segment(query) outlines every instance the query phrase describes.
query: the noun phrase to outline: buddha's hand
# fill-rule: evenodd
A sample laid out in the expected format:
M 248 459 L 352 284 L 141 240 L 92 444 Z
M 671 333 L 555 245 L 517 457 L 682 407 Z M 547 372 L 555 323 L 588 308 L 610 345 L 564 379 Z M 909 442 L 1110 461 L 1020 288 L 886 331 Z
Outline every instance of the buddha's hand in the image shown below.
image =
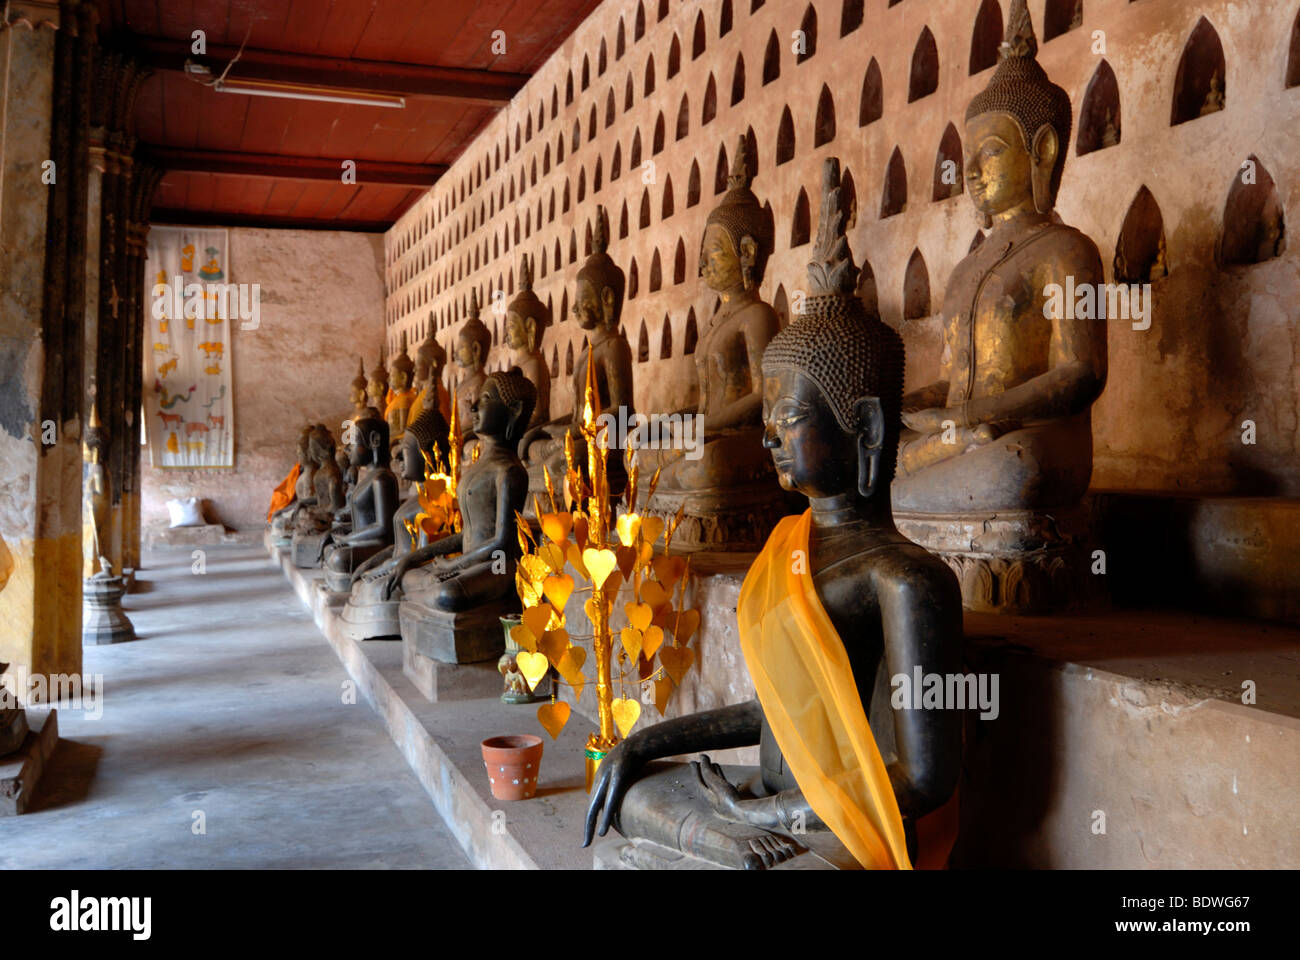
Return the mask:
M 952 411 L 939 407 L 933 407 L 920 410 L 902 412 L 901 419 L 906 426 L 918 433 L 927 435 L 937 433 L 945 429 L 945 422 L 956 424 Z
M 595 834 L 605 836 L 627 790 L 633 782 L 643 763 L 636 747 L 636 734 L 616 745 L 601 761 L 591 793 L 585 824 L 583 847 L 589 846 Z M 599 817 L 599 830 L 595 829 Z
M 408 569 L 408 558 L 405 557 L 397 562 L 385 581 L 382 591 L 382 598 L 386 601 L 392 600 L 394 591 L 399 589 L 403 578 Z
M 707 755 L 702 755 L 700 761 L 693 761 L 691 765 L 715 813 L 724 819 L 739 823 L 748 822 L 739 790 L 727 780 L 720 766 L 712 762 Z

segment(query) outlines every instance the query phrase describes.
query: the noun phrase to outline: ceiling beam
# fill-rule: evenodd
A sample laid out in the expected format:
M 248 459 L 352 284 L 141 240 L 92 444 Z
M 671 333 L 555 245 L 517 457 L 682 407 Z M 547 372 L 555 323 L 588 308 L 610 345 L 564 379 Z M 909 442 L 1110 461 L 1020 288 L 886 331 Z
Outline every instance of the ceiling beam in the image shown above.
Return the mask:
M 278 216 L 222 213 L 218 211 L 193 211 L 184 209 L 155 207 L 150 216 L 150 224 L 165 225 L 227 227 L 252 227 L 278 229 L 326 230 L 349 232 L 384 233 L 391 228 L 394 222 L 320 218 L 301 218 Z
M 141 144 L 138 149 L 143 158 L 166 170 L 305 180 L 341 182 L 344 160 L 286 155 L 178 148 L 160 145 Z M 357 184 L 378 184 L 422 188 L 432 186 L 449 167 L 441 164 L 411 164 L 360 159 L 355 161 L 355 175 Z
M 187 59 L 206 65 L 216 78 L 238 54 L 240 58 L 227 75 L 232 79 L 250 79 L 303 84 L 394 95 L 443 99 L 494 106 L 506 105 L 531 77 L 527 74 L 331 57 L 246 47 L 240 55 L 238 47 L 208 43 L 206 56 L 192 55 L 190 40 L 134 35 L 128 39 L 144 61 L 157 70 L 184 72 Z

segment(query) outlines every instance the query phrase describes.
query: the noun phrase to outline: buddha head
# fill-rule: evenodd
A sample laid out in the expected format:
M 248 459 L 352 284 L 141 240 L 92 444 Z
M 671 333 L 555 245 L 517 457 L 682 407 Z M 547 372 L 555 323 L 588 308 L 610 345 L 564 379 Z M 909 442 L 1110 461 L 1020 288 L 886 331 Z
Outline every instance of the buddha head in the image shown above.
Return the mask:
M 400 442 L 398 470 L 402 479 L 417 482 L 424 479 L 424 464 L 426 455 L 432 459 L 434 448 L 444 449 L 447 441 L 448 426 L 435 404 L 423 408 L 419 416 L 407 425 Z
M 385 405 L 388 388 L 388 372 L 385 366 L 382 353 L 368 380 L 366 391 L 367 398 L 371 407 L 381 408 Z
M 306 470 L 311 460 L 311 452 L 310 443 L 313 427 L 309 424 L 302 428 L 300 432 L 297 444 L 298 458 L 298 462 L 302 469 Z
M 506 328 L 507 343 L 512 350 L 532 354 L 536 351 L 543 332 L 550 320 L 549 311 L 532 290 L 532 267 L 530 259 L 526 255 L 521 258 L 519 277 L 519 292 L 507 307 Z
M 83 460 L 88 463 L 102 463 L 107 442 L 107 432 L 98 415 L 96 402 L 92 402 L 89 420 L 83 438 Z
M 816 499 L 848 494 L 869 498 L 881 490 L 887 504 L 896 458 L 903 383 L 903 343 L 897 333 L 867 312 L 854 291 L 857 273 L 844 234 L 844 212 L 841 205 L 838 159 L 830 158 L 824 168 L 822 207 L 813 261 L 809 265 L 810 293 L 803 314 L 771 340 L 762 358 L 764 446 L 771 451 L 781 487 Z
M 354 423 L 349 450 L 349 461 L 354 468 L 372 464 L 385 467 L 389 461 L 389 430 L 387 422 L 374 406 L 367 408 L 362 416 Z
M 739 139 L 728 183 L 729 190 L 707 218 L 699 259 L 699 274 L 710 288 L 719 292 L 756 289 L 761 282 L 774 244 L 774 225 L 771 211 L 761 206 L 750 188 L 747 143 L 743 134 Z
M 393 392 L 401 392 L 406 390 L 410 387 L 414 370 L 414 364 L 406 350 L 405 337 L 403 341 L 401 352 L 393 359 L 390 375 L 390 387 Z
M 366 399 L 368 381 L 364 369 L 364 360 L 359 358 L 358 374 L 351 382 L 349 390 L 349 402 L 354 408 L 363 407 Z
M 625 286 L 625 274 L 607 254 L 609 231 L 608 215 L 603 206 L 598 205 L 593 226 L 593 251 L 578 272 L 573 313 L 583 330 L 593 330 L 601 326 L 608 331 L 618 330 Z
M 475 433 L 479 436 L 493 437 L 513 447 L 522 435 L 531 417 L 536 400 L 536 387 L 515 367 L 508 371 L 494 373 L 488 376 L 471 408 Z
M 335 451 L 335 442 L 333 436 L 324 424 L 317 423 L 310 427 L 308 446 L 309 455 L 318 468 L 334 461 Z
M 480 307 L 476 289 L 471 291 L 471 298 L 468 319 L 457 335 L 455 349 L 455 358 L 458 365 L 469 371 L 481 371 L 485 366 L 492 342 L 491 332 L 480 318 Z
M 422 389 L 439 381 L 447 359 L 446 352 L 432 332 L 430 333 L 417 349 L 414 372 L 416 388 Z M 430 331 L 434 328 L 431 317 Z
M 1061 180 L 1072 124 L 1069 94 L 1051 82 L 1036 60 L 1037 43 L 1025 0 L 1013 0 L 998 65 L 986 89 L 973 98 L 966 111 L 965 140 L 965 175 L 970 196 L 987 229 L 995 217 L 1031 207 L 1041 214 L 1051 213 Z

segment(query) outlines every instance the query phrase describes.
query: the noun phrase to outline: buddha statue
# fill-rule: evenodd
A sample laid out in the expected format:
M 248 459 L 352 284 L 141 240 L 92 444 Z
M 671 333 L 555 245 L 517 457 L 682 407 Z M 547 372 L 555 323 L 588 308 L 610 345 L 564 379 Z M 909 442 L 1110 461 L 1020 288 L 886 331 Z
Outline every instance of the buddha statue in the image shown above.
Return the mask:
M 550 312 L 533 291 L 532 261 L 525 254 L 521 259 L 519 271 L 519 292 L 507 307 L 505 333 L 507 344 L 510 350 L 510 362 L 536 387 L 537 399 L 530 422 L 526 425 L 528 430 L 550 420 L 550 375 L 540 344 L 544 330 L 551 322 Z
M 499 618 L 518 609 L 514 572 L 520 553 L 515 522 L 527 494 L 527 475 L 517 455 L 519 437 L 530 418 L 537 390 L 518 370 L 488 374 L 471 406 L 471 423 L 479 442 L 479 458 L 463 465 L 457 485 L 457 499 L 463 522 L 462 530 L 400 557 L 386 580 L 385 597 L 403 596 L 399 614 L 403 639 L 423 655 L 444 662 L 471 662 L 499 657 L 505 645 Z
M 417 391 L 411 386 L 414 369 L 414 364 L 407 353 L 404 335 L 401 352 L 393 359 L 390 375 L 390 387 L 386 394 L 384 413 L 388 426 L 390 443 L 396 446 L 400 441 L 407 422 L 410 409 L 417 395 Z
M 348 522 L 345 533 L 336 523 L 319 547 L 326 576 L 326 588 L 334 592 L 349 591 L 353 570 L 369 557 L 394 543 L 393 518 L 399 504 L 396 478 L 389 467 L 391 450 L 387 422 L 372 408 L 368 408 L 364 417 L 354 424 L 349 450 L 351 464 L 357 471 L 356 482 L 347 499 Z
M 310 440 L 313 428 L 309 423 L 301 429 L 297 444 L 297 474 L 293 486 L 293 498 L 286 504 L 277 508 L 273 505 L 270 518 L 271 537 L 275 546 L 289 547 L 299 513 L 316 503 L 314 481 L 316 464 L 310 453 Z
M 312 426 L 308 444 L 309 456 L 314 467 L 312 479 L 314 496 L 309 504 L 299 511 L 295 520 L 292 538 L 292 555 L 294 564 L 301 568 L 317 567 L 320 563 L 320 549 L 326 536 L 333 528 L 338 514 L 343 510 L 347 502 L 345 484 L 335 458 L 335 442 L 327 426 L 318 423 Z
M 618 851 L 622 866 L 649 868 L 683 866 L 683 855 L 726 867 L 764 870 L 799 856 L 806 867 L 899 868 L 943 863 L 951 846 L 962 743 L 962 713 L 954 709 L 892 709 L 888 677 L 906 673 L 952 675 L 961 667 L 962 613 L 957 581 L 943 562 L 901 536 L 892 523 L 888 489 L 894 468 L 904 365 L 901 338 L 866 311 L 854 293 L 856 271 L 844 235 L 837 160 L 829 159 L 806 310 L 772 339 L 762 358 L 764 437 L 782 487 L 807 498 L 806 512 L 780 520 L 745 577 L 736 609 L 739 642 L 757 694 L 753 701 L 662 721 L 634 732 L 600 761 L 585 822 L 584 845 L 611 825 L 632 842 Z M 661 758 L 758 744 L 760 767 L 724 770 L 705 756 L 691 765 L 650 762 Z
M 700 339 L 694 355 L 700 393 L 698 407 L 678 411 L 653 435 L 658 445 L 637 449 L 638 470 L 647 477 L 661 467 L 658 492 L 649 505 L 649 511 L 671 519 L 684 506 L 683 519 L 674 538 L 681 544 L 757 550 L 778 518 L 797 507 L 779 488 L 770 456 L 763 449 L 761 355 L 779 327 L 776 312 L 760 298 L 758 289 L 773 247 L 774 226 L 770 209 L 764 208 L 751 190 L 746 140 L 742 135 L 737 146 L 727 193 L 707 218 L 699 258 L 699 272 L 706 285 L 718 295 L 718 307 Z
M 584 442 L 581 432 L 582 406 L 588 363 L 594 364 L 599 408 L 593 412 L 597 418 L 607 414 L 617 421 L 622 407 L 630 419 L 634 411 L 632 361 L 632 351 L 620 328 L 625 282 L 624 273 L 608 255 L 609 225 L 607 211 L 598 205 L 593 230 L 593 251 L 578 272 L 573 309 L 574 316 L 586 334 L 586 341 L 575 365 L 573 379 L 574 410 L 570 414 L 533 428 L 526 433 L 521 444 L 529 471 L 531 491 L 544 496 L 543 465 L 547 468 L 557 489 L 565 474 L 565 435 L 571 435 L 575 450 L 581 450 Z M 626 482 L 623 456 L 611 456 L 608 461 L 610 494 L 615 497 L 621 493 Z M 578 466 L 586 473 L 586 458 L 578 457 Z
M 1105 384 L 1107 356 L 1105 320 L 1075 318 L 1074 303 L 1059 312 L 1048 303 L 1050 285 L 1095 290 L 1104 280 L 1098 248 L 1088 237 L 1053 216 L 1071 129 L 1070 101 L 1065 91 L 1051 82 L 1035 58 L 1037 44 L 1024 0 L 1013 0 L 1000 62 L 986 89 L 973 99 L 966 112 L 965 169 L 968 191 L 989 236 L 957 265 L 947 286 L 942 310 L 943 344 L 938 380 L 904 397 L 902 439 L 892 501 L 901 531 L 943 557 L 958 571 L 967 605 L 976 609 L 1028 612 L 1056 610 L 1071 595 L 1083 597 L 1092 578 L 1078 556 L 1089 523 L 1079 501 L 1089 486 L 1092 461 L 1091 407 Z
M 365 374 L 363 358 L 359 358 L 358 374 L 351 382 L 349 388 L 349 402 L 352 408 L 348 418 L 341 425 L 340 436 L 344 442 L 339 447 L 336 453 L 336 460 L 345 479 L 349 485 L 355 481 L 351 466 L 346 441 L 350 438 L 350 427 L 362 418 L 368 403 L 367 391 L 368 380 Z
M 367 381 L 366 394 L 366 405 L 380 411 L 384 410 L 386 406 L 389 387 L 389 377 L 382 352 Z
M 454 358 L 462 373 L 456 385 L 457 414 L 463 440 L 467 443 L 474 438 L 473 429 L 467 429 L 472 420 L 471 408 L 478 397 L 487 375 L 486 364 L 492 344 L 491 333 L 480 317 L 480 306 L 476 290 L 471 290 L 470 304 L 468 318 L 459 331 L 455 340 Z
M 405 500 L 393 515 L 392 524 L 393 543 L 374 553 L 352 571 L 349 601 L 340 614 L 346 632 L 356 641 L 400 634 L 398 600 L 389 597 L 388 580 L 402 559 L 418 547 L 428 546 L 430 542 L 424 530 L 412 535 L 411 528 L 422 509 L 417 490 Z M 406 426 L 394 464 L 402 480 L 418 485 L 425 477 L 425 457 L 434 462 L 448 462 L 449 426 L 436 406 L 429 406 Z
M 418 392 L 409 412 L 408 420 L 412 422 L 419 418 L 426 407 L 433 406 L 446 421 L 450 418 L 449 394 L 442 381 L 443 373 L 447 360 L 447 354 L 432 332 L 434 324 L 430 317 L 430 333 L 417 349 L 415 362 L 413 387 Z
M 104 454 L 107 444 L 107 432 L 97 413 L 97 406 L 93 401 L 83 443 L 83 507 L 82 512 L 83 534 L 83 579 L 93 576 L 97 569 L 97 557 L 108 550 L 111 539 L 110 523 L 111 519 L 112 481 L 104 463 Z

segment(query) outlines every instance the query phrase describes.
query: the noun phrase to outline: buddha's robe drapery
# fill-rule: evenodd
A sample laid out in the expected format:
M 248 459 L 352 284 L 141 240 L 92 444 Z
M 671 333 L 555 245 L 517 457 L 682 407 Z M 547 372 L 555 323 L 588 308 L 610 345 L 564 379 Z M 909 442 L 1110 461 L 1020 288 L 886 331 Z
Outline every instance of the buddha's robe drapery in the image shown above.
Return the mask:
M 747 574 L 738 601 L 739 639 L 762 709 L 788 766 L 810 806 L 865 869 L 911 869 L 901 814 L 883 761 L 870 727 L 843 643 L 817 595 L 807 560 L 810 555 L 811 510 L 781 520 Z M 944 866 L 954 835 L 956 798 L 918 823 L 919 867 Z
M 274 490 L 268 510 L 267 519 L 269 523 L 276 512 L 293 502 L 296 495 L 295 489 L 302 465 L 295 463 L 292 469 Z

